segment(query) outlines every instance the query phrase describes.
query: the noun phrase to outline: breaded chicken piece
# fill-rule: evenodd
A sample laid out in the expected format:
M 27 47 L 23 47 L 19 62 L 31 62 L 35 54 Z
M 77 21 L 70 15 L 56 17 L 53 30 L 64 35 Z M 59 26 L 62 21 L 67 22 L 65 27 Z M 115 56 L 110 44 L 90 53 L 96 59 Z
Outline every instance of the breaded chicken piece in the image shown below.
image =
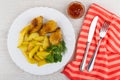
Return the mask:
M 56 45 L 61 41 L 62 37 L 62 33 L 60 28 L 57 28 L 55 32 L 51 33 L 50 38 L 49 37 L 50 42 L 52 45 Z
M 49 21 L 45 23 L 39 33 L 41 34 L 39 35 L 46 35 L 44 34 L 49 33 L 55 31 L 57 27 L 57 23 L 53 20 L 49 20 Z
M 43 24 L 43 16 L 39 16 L 37 17 L 32 20 L 30 25 L 31 27 L 30 33 L 36 32 L 39 31 Z

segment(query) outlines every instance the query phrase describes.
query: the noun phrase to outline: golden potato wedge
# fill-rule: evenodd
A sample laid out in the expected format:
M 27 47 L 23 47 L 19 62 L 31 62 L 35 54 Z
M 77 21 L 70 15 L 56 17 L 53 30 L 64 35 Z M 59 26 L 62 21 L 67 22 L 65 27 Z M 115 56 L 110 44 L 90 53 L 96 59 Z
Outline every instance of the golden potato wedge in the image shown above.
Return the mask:
M 35 59 L 33 60 L 36 60 L 38 62 L 42 60 L 35 54 L 33 58 Z
M 50 53 L 45 51 L 40 51 L 39 53 L 38 51 L 36 55 L 41 59 L 45 59 L 47 55 L 51 54 Z
M 44 40 L 44 36 L 37 36 L 39 37 L 35 37 L 34 40 L 39 41 L 43 41 Z
M 40 31 L 40 35 L 45 35 L 47 33 L 55 31 L 57 27 L 57 23 L 53 20 L 49 20 L 49 21 L 45 23 Z
M 42 26 L 43 22 L 43 16 L 39 16 L 35 18 L 34 18 L 31 23 L 31 28 L 30 33 L 36 32 L 39 31 Z
M 34 54 L 38 51 L 39 47 L 40 46 L 35 46 L 29 53 L 29 58 L 33 58 Z
M 23 43 L 22 41 L 22 45 L 24 45 L 28 46 L 29 42 L 28 41 L 24 41 Z
M 29 63 L 34 64 L 37 62 L 32 58 L 28 58 L 30 57 L 26 54 L 28 53 L 23 53 Z
M 39 46 L 43 44 L 44 43 L 37 41 L 33 40 L 29 42 L 36 46 Z
M 18 41 L 18 46 L 20 46 L 24 40 L 26 32 L 27 34 L 30 28 L 29 24 L 28 26 L 27 26 L 23 29 L 22 30 L 20 33 Z
M 48 46 L 49 48 L 50 43 L 49 45 L 49 40 L 47 36 L 45 36 L 43 43 L 43 47 L 45 50 Z
M 36 64 L 39 66 L 41 66 L 46 64 L 48 63 L 44 60 L 40 61 Z
M 29 35 L 27 32 L 24 37 L 24 41 L 28 41 Z
M 29 52 L 35 47 L 35 44 L 31 43 L 30 41 L 27 48 L 28 53 Z
M 39 35 L 36 31 L 35 33 L 31 33 L 28 38 L 28 41 L 30 41 L 37 37 L 39 37 Z
M 40 45 L 39 51 L 44 51 L 45 49 L 41 46 Z
M 25 56 L 26 58 L 29 63 L 33 64 L 37 63 L 35 62 L 37 61 L 32 58 L 29 58 L 26 54 Z
M 22 45 L 20 46 L 19 47 L 19 48 L 22 52 L 23 53 L 27 52 L 27 45 Z
M 49 39 L 51 44 L 54 45 L 56 45 L 61 41 L 62 37 L 62 33 L 60 28 L 57 28 L 56 31 L 51 34 Z

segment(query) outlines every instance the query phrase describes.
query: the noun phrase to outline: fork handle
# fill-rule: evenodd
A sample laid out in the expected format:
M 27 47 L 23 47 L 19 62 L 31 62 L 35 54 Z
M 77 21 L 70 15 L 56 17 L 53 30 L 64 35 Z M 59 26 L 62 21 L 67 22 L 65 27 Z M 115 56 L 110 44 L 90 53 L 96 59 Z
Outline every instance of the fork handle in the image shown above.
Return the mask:
M 89 50 L 90 44 L 90 42 L 87 42 L 87 44 L 86 49 L 84 54 L 83 59 L 80 66 L 80 70 L 83 71 L 85 67 L 87 56 Z
M 94 65 L 97 53 L 100 46 L 100 44 L 102 40 L 102 39 L 101 37 L 98 43 L 94 53 L 88 65 L 88 70 L 89 72 L 93 70 Z

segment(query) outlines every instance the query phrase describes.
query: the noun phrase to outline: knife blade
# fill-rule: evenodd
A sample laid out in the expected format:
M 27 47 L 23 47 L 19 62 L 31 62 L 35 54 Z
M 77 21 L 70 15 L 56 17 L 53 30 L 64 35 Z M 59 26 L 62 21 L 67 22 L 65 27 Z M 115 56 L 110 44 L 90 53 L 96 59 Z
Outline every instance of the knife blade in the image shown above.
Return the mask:
M 86 49 L 84 53 L 83 59 L 80 66 L 80 70 L 83 71 L 85 67 L 87 56 L 89 50 L 90 44 L 92 40 L 96 26 L 98 20 L 98 16 L 95 16 L 92 21 L 90 27 L 89 31 L 88 36 L 86 47 Z

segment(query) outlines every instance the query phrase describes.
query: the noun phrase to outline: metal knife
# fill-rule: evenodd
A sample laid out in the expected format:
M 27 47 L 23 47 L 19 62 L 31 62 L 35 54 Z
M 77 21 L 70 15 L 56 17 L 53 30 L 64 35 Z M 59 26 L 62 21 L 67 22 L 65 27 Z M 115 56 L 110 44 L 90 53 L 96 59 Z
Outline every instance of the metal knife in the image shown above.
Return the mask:
M 96 26 L 98 20 L 98 16 L 95 16 L 91 23 L 88 35 L 88 41 L 87 39 L 86 49 L 84 54 L 83 59 L 80 66 L 80 70 L 83 71 L 85 67 L 87 56 L 89 50 L 90 44 L 92 40 Z

